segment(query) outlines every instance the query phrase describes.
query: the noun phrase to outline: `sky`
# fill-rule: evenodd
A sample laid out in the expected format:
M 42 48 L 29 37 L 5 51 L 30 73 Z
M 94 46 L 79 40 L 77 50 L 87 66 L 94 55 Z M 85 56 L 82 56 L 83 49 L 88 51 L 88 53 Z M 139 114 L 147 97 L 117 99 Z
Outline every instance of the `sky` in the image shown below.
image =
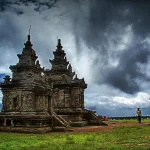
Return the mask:
M 140 107 L 143 115 L 150 115 L 150 14 L 150 0 L 66 0 L 0 0 L 0 81 L 2 82 L 3 78 L 6 74 L 11 76 L 10 65 L 15 65 L 18 61 L 17 54 L 21 52 L 28 35 L 30 24 L 32 29 L 30 31 L 32 44 L 35 51 L 42 66 L 46 69 L 52 68 L 48 60 L 53 58 L 52 52 L 56 49 L 57 39 L 60 38 L 68 59 L 79 78 L 84 78 L 88 86 L 85 92 L 85 108 L 96 110 L 98 114 L 109 116 L 124 116 L 135 115 L 136 108 Z M 1 92 L 0 97 L 3 97 Z

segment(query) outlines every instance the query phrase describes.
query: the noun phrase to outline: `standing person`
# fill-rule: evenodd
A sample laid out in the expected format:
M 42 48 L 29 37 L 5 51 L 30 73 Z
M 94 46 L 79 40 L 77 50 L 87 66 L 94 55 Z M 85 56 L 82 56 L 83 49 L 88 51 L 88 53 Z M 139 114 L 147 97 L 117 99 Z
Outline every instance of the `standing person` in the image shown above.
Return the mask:
M 141 123 L 141 112 L 140 108 L 137 108 L 137 111 L 136 111 L 138 122 Z

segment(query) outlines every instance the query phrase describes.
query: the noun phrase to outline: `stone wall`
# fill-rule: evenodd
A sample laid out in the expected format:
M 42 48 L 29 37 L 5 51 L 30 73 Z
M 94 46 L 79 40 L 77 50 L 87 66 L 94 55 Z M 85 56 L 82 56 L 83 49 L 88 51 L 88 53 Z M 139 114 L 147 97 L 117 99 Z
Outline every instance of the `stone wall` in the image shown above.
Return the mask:
M 45 111 L 43 112 L 48 111 L 48 96 L 42 95 L 38 96 L 36 96 L 35 101 L 35 110 L 38 111 Z
M 3 110 L 8 111 L 13 111 L 17 112 L 24 111 L 34 111 L 34 104 L 35 94 L 34 96 L 33 92 L 20 90 L 14 89 L 10 90 L 12 91 L 3 91 L 3 101 L 4 105 L 3 106 Z
M 11 91 L 3 91 L 3 104 L 4 102 L 3 106 L 3 110 L 8 111 L 20 111 L 21 107 L 21 91 L 15 89 Z
M 73 107 L 84 107 L 84 94 L 83 96 L 84 92 L 84 89 L 77 87 L 73 88 L 71 90 L 71 101 L 70 105 Z
M 34 102 L 35 96 L 33 92 L 26 91 L 22 91 L 21 99 L 22 103 L 22 111 L 34 111 Z

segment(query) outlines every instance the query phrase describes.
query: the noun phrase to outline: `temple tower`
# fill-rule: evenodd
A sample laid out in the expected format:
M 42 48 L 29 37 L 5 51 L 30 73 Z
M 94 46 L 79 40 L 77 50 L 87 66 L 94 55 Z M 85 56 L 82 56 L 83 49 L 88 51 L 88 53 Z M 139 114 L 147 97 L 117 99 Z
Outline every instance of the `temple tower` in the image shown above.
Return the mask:
M 62 40 L 58 39 L 57 49 L 53 52 L 54 56 L 54 59 L 50 60 L 49 60 L 52 66 L 51 69 L 44 70 L 47 77 L 53 84 L 52 104 L 55 112 L 60 115 L 64 115 L 68 116 L 68 118 L 72 120 L 77 120 L 73 117 L 77 116 L 82 118 L 81 116 L 82 112 L 83 114 L 85 113 L 84 108 L 84 89 L 87 88 L 87 84 L 85 83 L 84 79 L 78 79 L 77 76 L 77 74 L 74 78 L 75 72 L 72 71 L 72 67 L 67 60 L 65 51 L 63 50 L 62 49 L 61 41 Z
M 45 83 L 44 76 L 42 76 L 42 72 L 44 71 L 44 68 L 41 68 L 40 64 L 38 60 L 36 62 L 37 57 L 35 52 L 32 48 L 32 45 L 30 39 L 30 35 L 28 35 L 28 37 L 27 42 L 23 45 L 25 45 L 21 54 L 17 54 L 19 61 L 16 65 L 10 66 L 10 68 L 12 72 L 12 79 L 10 82 L 10 78 L 8 83 L 5 82 L 2 86 L 3 87 L 8 87 L 3 89 L 2 90 L 4 95 L 4 99 L 5 99 L 5 95 L 10 98 L 6 98 L 8 102 L 4 102 L 6 103 L 5 106 L 7 105 L 7 108 L 5 108 L 4 106 L 3 111 L 17 111 L 15 112 L 22 111 L 32 111 L 30 112 L 38 111 L 42 111 L 46 108 L 43 106 L 44 107 L 40 107 L 38 103 L 40 103 L 38 99 L 39 95 L 38 89 L 40 89 L 40 93 L 42 93 L 42 91 L 45 95 L 45 90 L 43 90 L 47 88 L 42 85 L 42 82 Z M 43 101 L 46 101 L 45 98 L 46 97 L 43 97 Z M 6 77 L 5 80 L 7 79 L 8 81 L 8 77 Z M 10 100 L 11 102 L 11 103 L 9 102 Z
M 0 124 L 1 126 L 4 122 L 6 127 L 7 126 L 18 127 L 36 127 L 36 129 L 38 129 L 37 127 L 48 126 L 48 130 L 50 130 L 49 126 L 50 120 L 50 114 L 49 114 L 51 107 L 51 85 L 49 85 L 46 81 L 46 77 L 42 75 L 44 68 L 41 68 L 40 64 L 38 60 L 36 62 L 37 57 L 35 52 L 32 48 L 32 44 L 30 40 L 30 35 L 28 35 L 28 38 L 22 51 L 22 53 L 17 55 L 19 59 L 19 61 L 16 65 L 12 65 L 8 68 L 10 68 L 12 72 L 12 79 L 8 76 L 7 75 L 4 79 L 4 83 L 1 83 L 0 86 L 2 90 L 3 96 L 2 103 L 3 101 L 2 116 L 1 114 Z M 23 128 L 22 130 L 24 131 L 27 129 Z

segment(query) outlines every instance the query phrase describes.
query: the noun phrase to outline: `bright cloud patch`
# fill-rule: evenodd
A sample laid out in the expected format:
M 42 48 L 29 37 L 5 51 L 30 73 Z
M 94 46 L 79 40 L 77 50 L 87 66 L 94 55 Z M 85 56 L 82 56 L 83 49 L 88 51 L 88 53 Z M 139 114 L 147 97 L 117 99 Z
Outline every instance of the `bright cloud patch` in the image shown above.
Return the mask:
M 89 94 L 86 96 L 85 105 L 88 108 L 92 108 L 96 110 L 98 114 L 100 114 L 110 116 L 119 116 L 130 115 L 134 115 L 135 113 L 136 108 L 140 107 L 140 108 L 149 110 L 150 104 L 150 95 L 146 94 L 148 93 L 143 93 L 141 92 L 134 96 L 132 96 L 126 95 L 126 97 L 116 96 L 101 96 L 101 95 L 97 93 L 93 94 Z M 146 115 L 147 111 L 144 115 Z

